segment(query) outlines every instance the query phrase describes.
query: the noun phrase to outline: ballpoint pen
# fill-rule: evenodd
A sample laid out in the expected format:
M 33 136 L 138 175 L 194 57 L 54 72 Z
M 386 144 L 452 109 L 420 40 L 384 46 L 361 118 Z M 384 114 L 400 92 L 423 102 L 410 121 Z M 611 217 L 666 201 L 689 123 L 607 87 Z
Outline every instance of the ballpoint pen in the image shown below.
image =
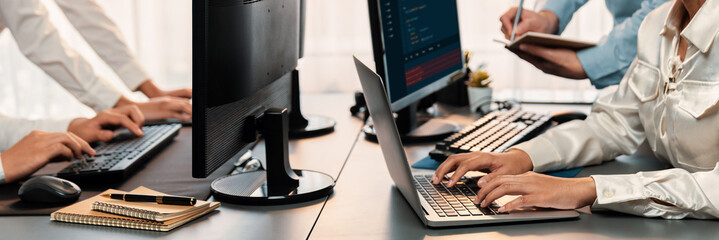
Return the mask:
M 133 194 L 103 194 L 102 196 L 108 198 L 127 201 L 138 202 L 156 202 L 159 204 L 183 205 L 187 205 L 191 206 L 194 205 L 197 201 L 194 197 L 174 196 L 151 195 Z
M 523 6 L 524 0 L 520 0 L 520 1 L 517 12 L 515 17 L 512 31 L 510 41 L 514 41 L 515 36 L 516 28 L 520 19 L 521 13 L 523 9 Z

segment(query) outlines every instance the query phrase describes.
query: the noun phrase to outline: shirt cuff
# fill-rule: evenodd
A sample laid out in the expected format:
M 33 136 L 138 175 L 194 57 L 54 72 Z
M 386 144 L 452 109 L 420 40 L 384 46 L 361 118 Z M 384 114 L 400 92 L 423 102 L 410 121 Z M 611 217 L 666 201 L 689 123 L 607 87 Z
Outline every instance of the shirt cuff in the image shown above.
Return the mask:
M 132 91 L 136 91 L 139 87 L 139 86 L 150 78 L 149 74 L 145 70 L 138 61 L 133 59 L 125 64 L 123 67 L 117 69 L 116 73 L 123 81 L 128 88 Z
M 577 52 L 577 56 L 584 70 L 591 82 L 598 90 L 609 86 L 618 84 L 621 80 L 623 76 L 621 73 L 622 69 L 619 65 L 616 52 L 617 50 L 612 42 L 608 42 L 604 38 L 601 43 L 597 46 L 585 49 Z
M 558 28 L 556 34 L 561 34 L 565 29 L 568 24 L 571 20 L 574 13 L 581 5 L 577 6 L 576 1 L 555 1 L 549 0 L 551 1 L 546 1 L 545 5 L 539 11 L 546 10 L 553 12 L 558 18 Z
M 534 167 L 533 172 L 543 172 L 547 171 L 560 169 L 562 166 L 561 161 L 559 154 L 551 142 L 545 138 L 541 136 L 533 139 L 516 145 L 509 149 L 517 149 L 523 151 L 529 155 Z
M 609 208 L 609 205 L 619 203 L 637 200 L 645 198 L 643 193 L 644 191 L 642 182 L 636 174 L 624 174 L 620 175 L 591 175 L 595 183 L 597 199 L 596 200 L 592 207 L 603 208 Z
M 58 119 L 42 120 L 38 121 L 39 124 L 37 125 L 35 129 L 44 131 L 49 132 L 67 132 L 69 127 L 69 124 L 75 119 L 73 118 L 70 118 L 66 119 Z
M 2 165 L 2 159 L 0 155 L 0 184 L 6 183 L 5 182 L 5 176 L 4 169 Z
M 98 79 L 95 81 L 93 81 L 93 85 L 89 87 L 83 97 L 79 100 L 97 112 L 100 112 L 107 109 L 113 108 L 122 95 L 122 92 L 103 79 Z

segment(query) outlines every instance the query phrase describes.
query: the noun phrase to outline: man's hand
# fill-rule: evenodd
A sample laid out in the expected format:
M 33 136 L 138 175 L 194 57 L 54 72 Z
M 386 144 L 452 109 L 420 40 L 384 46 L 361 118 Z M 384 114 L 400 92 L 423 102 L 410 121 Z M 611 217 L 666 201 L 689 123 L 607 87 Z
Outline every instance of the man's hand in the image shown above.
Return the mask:
M 477 152 L 452 155 L 438 167 L 432 179 L 433 184 L 439 184 L 445 175 L 450 172 L 454 172 L 448 182 L 447 187 L 452 187 L 463 176 L 469 171 L 476 170 L 489 170 L 489 174 L 479 179 L 492 178 L 500 175 L 513 174 L 518 174 L 533 170 L 533 164 L 528 154 L 520 150 L 513 149 L 504 153 L 495 153 Z
M 560 178 L 532 172 L 528 172 L 518 175 L 508 175 L 498 176 L 485 182 L 481 182 L 486 176 L 481 178 L 479 184 L 481 189 L 477 193 L 475 203 L 483 207 L 487 207 L 491 203 L 502 196 L 509 195 L 521 195 L 503 206 L 498 210 L 501 212 L 508 212 L 515 209 L 523 207 L 537 207 L 563 209 L 574 209 L 586 206 L 592 204 L 596 198 L 596 188 L 594 180 L 590 177 L 580 178 Z
M 192 88 L 187 88 L 179 89 L 175 90 L 165 91 L 161 89 L 154 84 L 152 80 L 149 79 L 139 86 L 138 89 L 145 94 L 148 98 L 169 97 L 185 98 L 190 99 L 192 98 Z
M 145 116 L 147 120 L 159 120 L 171 118 L 187 121 L 192 121 L 192 105 L 188 99 L 175 97 L 160 97 L 158 98 L 153 98 L 148 102 L 140 103 L 136 103 L 139 108 Z
M 588 77 L 578 57 L 576 52 L 568 49 L 556 48 L 547 48 L 529 44 L 520 44 L 519 49 L 509 49 L 521 58 L 525 60 L 544 72 L 550 74 L 562 77 L 574 79 L 585 79 Z
M 135 105 L 126 105 L 124 106 L 118 107 L 101 112 L 91 119 L 83 118 L 78 118 L 73 120 L 68 127 L 68 131 L 75 134 L 87 142 L 108 141 L 112 140 L 113 136 L 113 132 L 103 128 L 110 126 L 121 126 L 126 128 L 139 137 L 143 136 L 142 128 L 145 118 L 139 108 Z
M 529 32 L 536 32 L 552 34 L 556 33 L 558 29 L 558 17 L 553 12 L 545 10 L 538 12 L 530 11 L 532 10 L 523 9 L 517 27 L 515 34 L 515 38 Z M 517 11 L 517 7 L 512 7 L 500 17 L 500 21 L 502 24 L 501 30 L 505 35 L 505 39 L 510 39 Z
M 5 182 L 14 182 L 31 174 L 42 167 L 52 159 L 57 157 L 66 159 L 77 158 L 82 158 L 83 153 L 91 155 L 95 155 L 95 151 L 91 148 L 89 144 L 73 133 L 51 133 L 39 131 L 33 131 L 9 149 L 1 154 L 2 164 L 5 174 Z

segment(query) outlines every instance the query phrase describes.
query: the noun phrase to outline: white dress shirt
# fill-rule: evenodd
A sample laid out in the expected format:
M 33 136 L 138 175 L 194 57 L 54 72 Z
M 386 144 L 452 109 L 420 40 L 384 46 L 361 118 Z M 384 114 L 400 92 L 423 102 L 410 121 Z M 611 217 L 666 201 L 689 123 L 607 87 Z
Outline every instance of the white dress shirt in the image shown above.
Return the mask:
M 24 55 L 83 103 L 98 112 L 113 107 L 122 94 L 119 90 L 114 87 L 107 81 L 96 76 L 90 64 L 77 52 L 68 46 L 60 36 L 57 30 L 49 20 L 47 10 L 39 0 L 1 0 L 0 5 L 0 32 L 6 28 L 10 30 L 19 48 Z
M 686 12 L 680 4 L 667 3 L 653 11 L 645 19 L 638 33 L 638 54 L 615 93 L 602 97 L 594 104 L 592 112 L 585 121 L 573 121 L 559 126 L 532 140 L 516 146 L 530 155 L 536 172 L 542 171 L 598 164 L 624 154 L 633 154 L 641 144 L 647 141 L 657 159 L 670 163 L 674 168 L 665 170 L 621 175 L 593 175 L 596 186 L 597 198 L 593 206 L 643 216 L 675 219 L 687 217 L 698 218 L 719 218 L 719 165 L 719 104 L 719 51 L 712 52 L 713 47 L 719 44 L 716 39 L 719 28 L 716 18 L 719 14 L 719 0 L 707 0 L 682 33 L 678 32 L 680 22 Z M 680 35 L 686 39 L 689 45 L 684 62 L 679 59 L 677 52 Z M 668 203 L 673 206 L 662 205 L 653 199 Z
M 22 53 L 83 103 L 98 112 L 113 107 L 122 94 L 120 90 L 116 89 L 112 84 L 96 75 L 91 66 L 80 54 L 68 46 L 60 36 L 57 30 L 49 20 L 47 10 L 39 0 L 2 0 L 0 4 L 0 31 L 8 28 L 12 33 Z M 117 26 L 106 15 L 100 6 L 93 0 L 56 0 L 58 5 L 73 25 L 103 61 L 107 63 L 131 90 L 136 90 L 141 83 L 150 78 L 126 45 Z
M 54 0 L 64 13 L 70 22 L 104 62 L 111 67 L 114 71 L 130 90 L 135 91 L 143 83 L 151 77 L 149 75 L 136 58 L 127 45 L 118 27 L 106 14 L 103 9 L 99 6 L 95 0 Z

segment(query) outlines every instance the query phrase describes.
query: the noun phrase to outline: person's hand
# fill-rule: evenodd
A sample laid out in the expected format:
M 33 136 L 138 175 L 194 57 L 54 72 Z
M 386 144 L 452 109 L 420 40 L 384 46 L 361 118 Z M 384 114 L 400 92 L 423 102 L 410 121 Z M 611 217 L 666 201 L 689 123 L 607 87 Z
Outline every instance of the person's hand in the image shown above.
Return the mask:
M 527 9 L 523 9 L 515 33 L 515 38 L 529 32 L 536 32 L 552 34 L 557 32 L 558 26 L 558 17 L 552 12 L 547 10 L 543 10 L 539 12 L 535 12 Z M 516 7 L 512 7 L 500 17 L 500 22 L 502 23 L 501 30 L 505 35 L 505 39 L 510 39 L 513 27 L 514 27 L 514 21 L 518 8 Z
M 161 89 L 154 84 L 152 80 L 148 79 L 137 88 L 149 98 L 168 97 L 174 97 L 192 99 L 192 88 L 186 88 L 173 90 L 165 91 Z
M 77 158 L 82 158 L 82 154 L 85 153 L 92 156 L 96 154 L 89 144 L 74 134 L 69 132 L 59 133 L 51 133 L 40 131 L 33 131 L 0 155 L 5 175 L 5 182 L 13 182 L 18 180 L 31 174 L 42 167 L 51 160 L 58 157 L 66 159 Z
M 509 49 L 521 58 L 525 60 L 544 72 L 550 74 L 567 78 L 576 79 L 584 79 L 588 77 L 575 51 L 561 48 L 547 48 L 531 44 L 520 44 L 518 49 Z
M 68 131 L 75 134 L 87 142 L 108 141 L 112 140 L 113 136 L 113 131 L 105 129 L 105 127 L 114 126 L 112 127 L 121 126 L 126 128 L 135 135 L 139 137 L 143 136 L 142 128 L 145 118 L 139 108 L 135 105 L 126 105 L 124 106 L 118 107 L 100 112 L 96 116 L 91 119 L 83 118 L 78 118 L 73 120 L 68 127 Z
M 445 175 L 450 172 L 454 171 L 448 182 L 447 187 L 451 187 L 458 182 L 461 177 L 465 175 L 468 171 L 477 170 L 489 171 L 488 175 L 483 176 L 480 180 L 489 177 L 508 174 L 518 174 L 533 170 L 533 164 L 528 154 L 521 150 L 513 149 L 504 153 L 496 153 L 478 152 L 458 154 L 452 155 L 439 166 L 432 178 L 433 184 L 439 184 Z
M 475 204 L 480 204 L 481 207 L 487 207 L 494 201 L 499 198 L 506 195 L 520 195 L 519 197 L 507 203 L 498 210 L 501 212 L 506 212 L 523 207 L 536 207 L 562 209 L 574 209 L 586 206 L 592 204 L 596 198 L 596 188 L 594 180 L 590 177 L 580 178 L 560 178 L 532 172 L 527 172 L 519 175 L 508 175 L 498 176 L 489 179 L 485 182 L 479 182 L 478 184 L 481 189 L 477 193 Z
M 153 98 L 148 102 L 140 103 L 136 103 L 139 108 L 142 112 L 147 120 L 159 120 L 171 118 L 178 119 L 185 121 L 192 121 L 192 105 L 188 99 L 175 97 L 160 97 L 158 98 Z

